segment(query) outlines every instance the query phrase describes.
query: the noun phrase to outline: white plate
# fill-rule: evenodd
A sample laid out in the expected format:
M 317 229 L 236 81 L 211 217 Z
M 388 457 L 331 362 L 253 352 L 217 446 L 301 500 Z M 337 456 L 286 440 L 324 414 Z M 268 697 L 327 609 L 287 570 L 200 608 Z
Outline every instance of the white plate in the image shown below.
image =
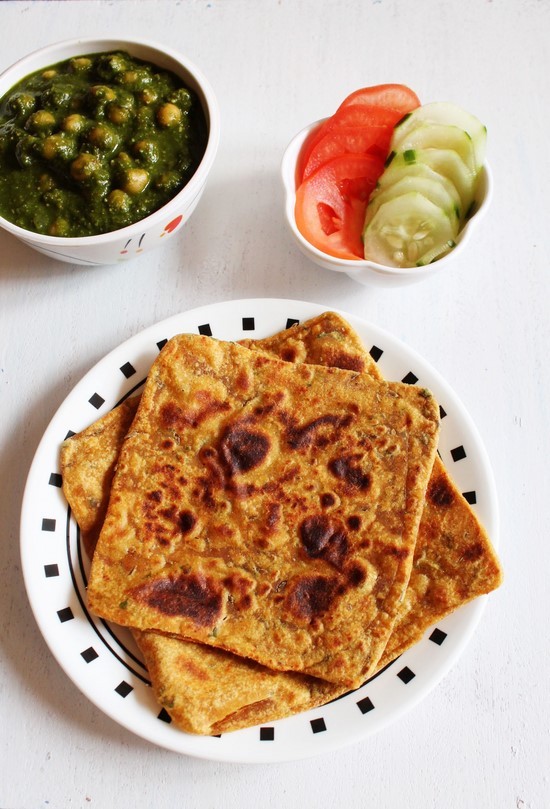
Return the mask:
M 294 717 L 216 737 L 199 737 L 176 730 L 154 699 L 145 668 L 128 631 L 96 618 L 87 611 L 85 590 L 88 569 L 79 534 L 60 487 L 59 446 L 68 434 L 79 432 L 141 386 L 158 351 L 166 340 L 179 332 L 204 333 L 222 339 L 261 338 L 326 311 L 329 307 L 292 300 L 252 299 L 213 304 L 178 315 L 149 328 L 122 344 L 91 369 L 65 400 L 47 428 L 30 469 L 22 507 L 21 532 L 21 556 L 27 592 L 37 622 L 54 656 L 79 689 L 100 709 L 124 727 L 159 746 L 188 755 L 220 761 L 247 762 L 284 761 L 306 757 L 354 742 L 374 733 L 419 702 L 444 676 L 468 642 L 484 607 L 485 597 L 466 605 L 428 631 L 423 640 L 361 688 L 329 704 Z M 433 391 L 443 409 L 439 449 L 443 460 L 459 487 L 473 505 L 493 540 L 497 540 L 498 512 L 494 482 L 486 454 L 473 423 L 452 389 L 421 357 L 391 335 L 355 317 L 342 313 L 357 331 L 387 380 L 415 381 Z

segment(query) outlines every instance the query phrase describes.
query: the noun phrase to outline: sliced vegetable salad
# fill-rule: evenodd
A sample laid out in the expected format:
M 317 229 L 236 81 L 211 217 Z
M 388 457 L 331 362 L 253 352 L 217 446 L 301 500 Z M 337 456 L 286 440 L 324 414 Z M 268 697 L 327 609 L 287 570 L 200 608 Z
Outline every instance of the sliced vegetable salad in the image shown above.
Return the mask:
M 404 85 L 386 84 L 358 90 L 347 97 L 334 114 L 311 132 L 303 145 L 297 165 L 295 214 L 297 227 L 308 241 L 323 252 L 339 258 L 354 260 L 365 258 L 390 267 L 411 267 L 425 265 L 445 255 L 455 244 L 455 240 L 472 210 L 478 175 L 485 159 L 486 129 L 477 118 L 453 104 L 441 102 L 422 105 L 414 92 Z

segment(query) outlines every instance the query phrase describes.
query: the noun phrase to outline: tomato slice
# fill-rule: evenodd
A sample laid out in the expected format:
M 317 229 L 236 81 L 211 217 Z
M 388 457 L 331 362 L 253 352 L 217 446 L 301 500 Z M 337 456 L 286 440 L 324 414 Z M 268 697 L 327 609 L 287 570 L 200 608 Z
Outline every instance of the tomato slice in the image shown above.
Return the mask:
M 340 126 L 330 130 L 310 145 L 306 163 L 300 170 L 302 178 L 306 179 L 310 176 L 322 165 L 332 159 L 347 154 L 364 154 L 371 153 L 385 161 L 388 152 L 393 130 L 389 127 L 376 124 L 370 126 Z
M 310 153 L 313 143 L 318 140 L 318 134 L 323 125 L 322 121 L 308 133 L 301 148 L 296 167 L 295 176 L 296 185 L 298 186 L 301 182 L 303 178 L 306 163 L 305 162 L 306 158 Z
M 297 182 L 304 178 L 306 165 L 323 138 L 341 127 L 385 127 L 390 131 L 404 115 L 420 106 L 420 101 L 415 93 L 405 85 L 397 84 L 384 84 L 359 89 L 350 94 L 340 105 L 335 113 L 308 136 L 302 148 L 297 170 Z M 340 154 L 349 152 L 356 153 L 359 149 L 342 142 L 343 138 L 340 133 L 334 137 L 343 147 Z M 336 143 L 328 147 L 327 160 L 338 154 Z M 313 164 L 309 169 L 307 176 L 321 164 L 318 154 Z M 321 148 L 325 149 L 328 145 L 326 140 Z M 384 137 L 381 141 L 383 146 L 387 143 Z
M 337 111 L 350 106 L 361 105 L 381 107 L 395 110 L 400 112 L 402 116 L 420 106 L 420 101 L 418 97 L 411 89 L 404 85 L 400 84 L 383 84 L 370 87 L 362 88 L 353 92 L 344 99 Z
M 299 180 L 304 178 L 304 170 L 314 150 L 323 138 L 330 136 L 339 137 L 338 133 L 342 128 L 359 127 L 366 129 L 383 127 L 391 137 L 394 125 L 403 117 L 399 111 L 377 107 L 371 107 L 364 105 L 351 106 L 341 109 L 308 136 L 301 151 L 299 163 L 299 169 L 302 173 L 297 175 Z
M 298 229 L 311 244 L 327 254 L 340 258 L 356 260 L 363 257 L 362 229 L 368 200 L 384 167 L 383 160 L 373 155 L 345 155 L 328 161 L 299 186 L 296 195 L 295 216 Z

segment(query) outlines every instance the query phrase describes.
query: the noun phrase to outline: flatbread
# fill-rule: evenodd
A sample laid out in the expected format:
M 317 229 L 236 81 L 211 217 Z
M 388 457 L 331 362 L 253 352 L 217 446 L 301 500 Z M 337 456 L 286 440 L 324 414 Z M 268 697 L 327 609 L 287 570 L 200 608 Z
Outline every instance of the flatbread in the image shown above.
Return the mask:
M 421 639 L 428 628 L 461 606 L 498 588 L 502 582 L 502 568 L 488 535 L 469 505 L 446 471 L 440 459 L 436 457 L 426 495 L 426 499 L 418 534 L 411 577 L 391 635 L 379 663 L 381 669 Z
M 274 672 L 222 651 L 149 632 L 132 631 L 144 657 L 158 701 L 164 706 L 177 726 L 187 732 L 212 735 L 270 721 L 323 704 L 346 692 L 346 688 L 298 674 Z M 473 511 L 449 478 L 440 459 L 436 457 L 419 530 L 412 573 L 399 615 L 383 655 L 377 666 L 379 670 L 420 639 L 428 628 L 466 602 L 499 586 L 502 574 L 498 560 L 487 535 Z M 80 528 L 84 544 L 91 557 L 106 511 L 115 465 L 128 425 L 128 407 L 135 414 L 138 398 L 120 406 L 79 434 L 67 440 L 60 451 L 64 491 Z M 379 377 L 378 368 L 349 324 L 338 315 L 328 312 L 264 340 L 242 342 L 250 347 L 268 350 L 292 362 L 317 362 L 360 371 Z
M 297 671 L 355 688 L 373 673 L 384 649 L 407 585 L 426 487 L 435 454 L 439 420 L 437 404 L 427 392 L 407 385 L 373 380 L 365 374 L 306 364 L 294 365 L 242 347 L 198 335 L 180 335 L 169 341 L 152 367 L 133 425 L 122 447 L 107 514 L 93 560 L 88 590 L 90 608 L 101 617 L 142 630 L 150 629 L 230 651 L 274 669 Z
M 277 720 L 322 705 L 347 691 L 344 687 L 299 673 L 273 671 L 254 662 L 221 650 L 151 632 L 132 631 L 142 652 L 157 699 L 183 731 L 207 735 L 214 735 Z
M 61 462 L 63 490 L 80 530 L 86 552 L 92 558 L 108 506 L 110 487 L 121 447 L 136 413 L 140 397 L 137 396 L 127 400 L 80 433 L 66 440 L 61 447 Z
M 378 380 L 382 379 L 375 362 L 366 350 L 359 336 L 341 316 L 333 312 L 328 311 L 301 324 L 296 324 L 272 336 L 258 340 L 246 339 L 240 341 L 240 345 L 257 350 L 266 351 L 285 361 L 293 363 L 304 363 L 338 368 L 367 374 Z
M 436 455 L 426 495 L 426 499 L 419 528 L 410 580 L 391 635 L 378 666 L 378 671 L 420 640 L 428 628 L 464 604 L 499 587 L 503 578 L 502 568 L 490 539 L 475 513 L 449 475 L 440 457 Z M 335 313 L 329 312 L 261 341 L 247 340 L 241 342 L 249 347 L 266 350 L 291 361 L 325 364 L 362 371 L 377 379 L 383 379 L 379 369 L 356 333 L 345 320 Z

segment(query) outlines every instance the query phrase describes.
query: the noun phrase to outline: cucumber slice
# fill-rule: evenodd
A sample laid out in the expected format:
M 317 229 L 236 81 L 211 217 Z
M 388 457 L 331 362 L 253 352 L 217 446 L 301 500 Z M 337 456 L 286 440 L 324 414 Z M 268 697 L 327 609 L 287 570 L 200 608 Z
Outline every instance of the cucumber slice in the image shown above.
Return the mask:
M 448 178 L 435 171 L 427 165 L 422 163 L 417 163 L 407 164 L 405 168 L 398 159 L 389 165 L 384 171 L 378 181 L 377 189 L 373 192 L 373 196 L 394 184 L 398 182 L 405 177 L 418 177 L 422 179 L 428 179 L 440 183 L 452 199 L 452 205 L 459 219 L 463 220 L 463 215 L 461 199 L 455 186 Z
M 423 123 L 453 125 L 467 132 L 472 141 L 476 157 L 476 166 L 478 171 L 485 162 L 487 131 L 485 126 L 473 115 L 453 104 L 448 102 L 433 102 L 419 107 L 401 119 L 393 130 L 396 137 L 402 138 L 410 131 Z
M 436 251 L 438 256 L 454 241 L 457 231 L 450 218 L 442 208 L 432 202 L 419 192 L 408 192 L 395 197 L 381 205 L 365 228 L 363 234 L 365 258 L 387 266 L 403 268 L 423 265 L 426 257 Z
M 370 199 L 366 210 L 365 227 L 369 223 L 381 205 L 396 197 L 409 192 L 418 192 L 442 209 L 449 218 L 458 232 L 460 224 L 460 200 L 454 186 L 448 179 L 426 167 L 426 173 L 423 177 L 421 173 L 412 171 L 415 167 L 405 169 L 400 173 L 395 173 L 398 178 L 394 183 L 381 185 L 373 194 Z
M 424 123 L 405 132 L 396 130 L 392 138 L 390 149 L 396 152 L 431 148 L 455 150 L 473 175 L 477 172 L 476 156 L 472 140 L 467 132 L 453 125 Z
M 477 177 L 473 175 L 455 151 L 447 149 L 437 149 L 407 150 L 395 155 L 390 165 L 398 170 L 418 164 L 424 165 L 445 177 L 453 183 L 460 198 L 461 220 L 465 217 L 473 201 Z

